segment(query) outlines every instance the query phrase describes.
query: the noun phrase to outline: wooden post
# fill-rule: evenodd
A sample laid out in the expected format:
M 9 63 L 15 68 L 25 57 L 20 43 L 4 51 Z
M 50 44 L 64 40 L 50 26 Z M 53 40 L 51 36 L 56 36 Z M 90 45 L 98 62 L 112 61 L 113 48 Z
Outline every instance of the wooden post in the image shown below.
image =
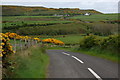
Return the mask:
M 33 45 L 33 38 L 32 40 L 32 47 Z
M 27 45 L 27 43 L 26 38 L 25 40 L 25 49 Z
M 16 40 L 14 36 L 14 50 L 16 53 Z
M 33 45 L 35 45 L 35 39 L 34 41 L 33 39 L 34 43 Z
M 20 39 L 20 46 L 22 52 L 22 39 Z
M 35 44 L 37 44 L 37 40 L 35 40 Z
M 29 40 L 27 40 L 27 49 L 29 46 Z
M 30 46 L 30 39 L 28 39 L 28 46 Z

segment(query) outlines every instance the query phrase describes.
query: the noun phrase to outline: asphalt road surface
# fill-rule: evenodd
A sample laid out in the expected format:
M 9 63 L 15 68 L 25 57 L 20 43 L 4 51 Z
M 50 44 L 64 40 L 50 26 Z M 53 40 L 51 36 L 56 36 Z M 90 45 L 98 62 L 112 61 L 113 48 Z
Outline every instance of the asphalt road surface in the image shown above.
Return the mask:
M 114 78 L 118 78 L 118 64 L 111 61 L 100 58 L 93 56 L 92 56 L 85 54 L 78 53 L 65 51 L 63 50 L 47 50 L 47 52 L 50 57 L 50 62 L 48 74 L 48 78 L 86 78 L 98 80 L 104 80 L 106 78 L 110 78 L 107 80 L 118 80 Z

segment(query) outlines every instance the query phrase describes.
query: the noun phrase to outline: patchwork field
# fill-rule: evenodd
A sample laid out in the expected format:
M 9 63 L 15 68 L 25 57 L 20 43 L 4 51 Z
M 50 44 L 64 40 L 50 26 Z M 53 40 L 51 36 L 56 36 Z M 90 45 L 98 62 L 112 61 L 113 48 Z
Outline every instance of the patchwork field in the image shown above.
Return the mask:
M 59 18 L 61 17 L 49 16 L 6 16 L 8 17 L 3 17 L 2 21 L 3 25 L 2 23 L 3 27 L 13 26 L 27 24 L 38 24 L 51 23 L 70 23 L 74 21 L 62 20 Z

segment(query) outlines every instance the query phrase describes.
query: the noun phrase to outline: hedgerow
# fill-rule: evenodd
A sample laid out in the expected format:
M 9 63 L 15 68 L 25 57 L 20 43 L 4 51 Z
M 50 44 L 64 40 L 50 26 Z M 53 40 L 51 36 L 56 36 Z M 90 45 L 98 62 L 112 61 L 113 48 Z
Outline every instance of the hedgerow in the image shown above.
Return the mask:
M 94 35 L 88 35 L 90 36 L 85 36 L 80 42 L 80 48 L 85 49 L 89 49 L 87 50 L 94 48 L 98 48 L 102 50 L 106 50 L 113 51 L 117 53 L 118 53 L 118 51 L 120 48 L 120 35 L 111 35 L 107 37 L 103 37 Z

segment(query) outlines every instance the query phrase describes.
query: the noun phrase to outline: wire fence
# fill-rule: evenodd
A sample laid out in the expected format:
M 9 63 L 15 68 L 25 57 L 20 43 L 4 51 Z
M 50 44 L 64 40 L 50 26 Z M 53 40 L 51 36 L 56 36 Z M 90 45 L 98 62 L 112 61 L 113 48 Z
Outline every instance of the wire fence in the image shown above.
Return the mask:
M 14 40 L 11 44 L 13 48 L 13 49 L 15 52 L 22 51 L 32 46 L 37 44 L 39 42 L 36 40 L 31 39 L 25 40 L 27 39 L 23 40 L 22 39 L 18 40 L 14 39 Z M 40 43 L 42 43 L 41 41 Z

